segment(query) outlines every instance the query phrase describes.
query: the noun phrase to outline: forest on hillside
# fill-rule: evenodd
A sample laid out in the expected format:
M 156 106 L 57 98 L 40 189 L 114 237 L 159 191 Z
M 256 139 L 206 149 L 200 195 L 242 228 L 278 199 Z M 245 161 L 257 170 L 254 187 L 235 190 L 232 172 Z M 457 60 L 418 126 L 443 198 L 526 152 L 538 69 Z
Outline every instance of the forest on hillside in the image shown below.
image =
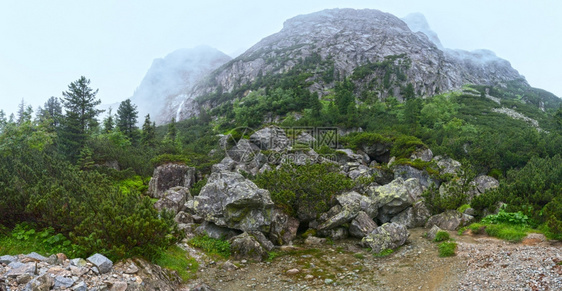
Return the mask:
M 298 68 L 277 80 L 262 78 L 251 93 L 242 97 L 236 92 L 216 94 L 202 98 L 232 100 L 210 110 L 203 109 L 199 117 L 156 127 L 149 116 L 139 117 L 135 105 L 129 100 L 123 101 L 115 112 L 95 109 L 100 102 L 88 79 L 83 77 L 71 83 L 61 97 L 51 97 L 37 111 L 22 102 L 18 114 L 8 117 L 0 110 L 0 236 L 14 236 L 21 240 L 39 233 L 44 234 L 43 244 L 48 252 L 61 251 L 73 256 L 83 256 L 98 252 L 113 258 L 140 256 L 156 260 L 172 245 L 183 238 L 171 213 L 157 211 L 153 206 L 155 201 L 146 195 L 149 180 L 155 167 L 167 162 L 180 163 L 195 167 L 200 178 L 190 191 L 196 196 L 204 185 L 213 165 L 221 161 L 226 153 L 219 145 L 219 134 L 248 138 L 238 128 L 260 129 L 281 117 L 275 124 L 284 127 L 332 127 L 363 130 L 341 137 L 339 147 L 357 150 L 363 145 L 376 143 L 385 144 L 397 161 L 424 169 L 432 168 L 430 164 L 406 160 L 417 148 L 429 148 L 436 154 L 450 157 L 462 162 L 467 175 L 485 174 L 500 179 L 500 187 L 475 198 L 469 205 L 481 214 L 501 202 L 506 204 L 505 212 L 526 215 L 528 226 L 542 231 L 550 238 L 562 239 L 562 107 L 559 102 L 541 111 L 536 105 L 547 96 L 543 91 L 526 87 L 515 81 L 502 88 L 468 85 L 461 90 L 420 99 L 411 86 L 403 85 L 403 102 L 393 97 L 381 100 L 355 84 L 362 77 L 360 69 L 351 77 L 338 80 L 331 94 L 321 97 L 307 89 L 305 66 L 298 72 Z M 314 181 L 317 187 L 330 187 L 322 181 L 339 179 L 337 192 L 352 188 L 346 177 L 338 176 L 337 170 L 314 168 L 299 174 L 308 177 L 299 184 L 287 185 L 287 168 L 282 168 L 250 178 L 273 193 L 297 193 Z M 429 191 L 426 195 L 429 206 L 439 210 L 456 209 L 468 202 L 462 196 L 436 198 Z M 502 107 L 514 108 L 537 121 L 538 127 L 493 110 Z M 283 200 L 292 195 L 278 197 L 275 204 L 290 214 L 292 205 L 300 202 Z M 312 191 L 309 199 L 315 201 L 330 191 Z M 338 149 L 320 148 L 317 153 L 332 153 Z M 488 98 L 487 94 L 501 99 L 500 103 Z

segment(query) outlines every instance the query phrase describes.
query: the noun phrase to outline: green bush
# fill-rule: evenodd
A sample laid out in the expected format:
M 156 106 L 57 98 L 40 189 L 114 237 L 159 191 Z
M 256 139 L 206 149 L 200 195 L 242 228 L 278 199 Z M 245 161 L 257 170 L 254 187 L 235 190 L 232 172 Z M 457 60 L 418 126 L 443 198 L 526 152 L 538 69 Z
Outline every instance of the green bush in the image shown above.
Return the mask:
M 162 154 L 151 159 L 151 164 L 155 167 L 168 163 L 174 163 L 187 164 L 191 161 L 187 157 L 183 155 L 171 154 Z
M 192 196 L 198 196 L 202 188 L 206 185 L 207 181 L 207 178 L 203 178 L 205 179 L 198 181 L 195 183 L 193 185 L 190 190 L 190 192 Z
M 446 231 L 438 231 L 434 239 L 435 242 L 439 242 L 446 241 L 450 239 L 450 236 L 448 232 Z
M 394 140 L 391 150 L 390 155 L 396 157 L 397 159 L 402 158 L 409 158 L 412 154 L 414 152 L 418 149 L 423 148 L 427 148 L 427 146 L 418 138 L 414 136 L 401 135 Z
M 527 227 L 529 224 L 529 218 L 520 211 L 512 213 L 507 212 L 502 208 L 498 214 L 486 216 L 481 222 L 484 224 L 506 224 Z
M 423 192 L 422 197 L 424 197 L 426 205 L 432 214 L 438 214 L 443 212 L 447 210 L 454 210 L 459 209 L 463 205 L 465 205 L 468 201 L 468 197 L 464 192 L 458 191 L 452 191 L 442 195 L 436 187 L 431 187 Z M 450 191 L 455 188 L 449 188 Z
M 319 214 L 326 211 L 332 206 L 335 196 L 345 191 L 353 189 L 355 183 L 350 179 L 339 172 L 339 168 L 335 165 L 327 163 L 322 164 L 311 164 L 303 165 L 283 164 L 279 170 L 268 171 L 257 175 L 254 182 L 261 188 L 269 190 L 273 201 L 279 207 L 283 209 L 289 214 L 295 216 L 298 212 L 315 213 Z
M 206 252 L 210 254 L 217 255 L 226 259 L 230 258 L 231 252 L 231 248 L 229 242 L 224 240 L 216 239 L 210 237 L 206 235 L 202 236 L 196 236 L 188 241 L 189 244 L 195 247 L 200 248 Z
M 447 257 L 454 256 L 457 245 L 455 242 L 443 242 L 438 245 L 439 251 L 439 256 L 442 257 Z

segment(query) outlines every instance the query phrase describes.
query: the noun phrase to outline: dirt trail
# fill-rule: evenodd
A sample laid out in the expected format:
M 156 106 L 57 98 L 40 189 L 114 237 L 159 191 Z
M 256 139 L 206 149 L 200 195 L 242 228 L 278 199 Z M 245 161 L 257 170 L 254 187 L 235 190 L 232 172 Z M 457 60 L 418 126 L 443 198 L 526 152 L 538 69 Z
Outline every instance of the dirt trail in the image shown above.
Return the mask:
M 228 271 L 221 267 L 224 262 L 215 262 L 204 267 L 198 273 L 197 278 L 187 285 L 191 287 L 203 282 L 218 290 L 361 290 L 455 290 L 466 268 L 466 260 L 458 256 L 446 258 L 439 258 L 437 244 L 424 238 L 423 235 L 427 230 L 419 228 L 410 230 L 411 234 L 407 243 L 387 257 L 376 257 L 357 245 L 358 240 L 346 240 L 314 247 L 304 247 L 297 240 L 295 244 L 300 249 L 287 252 L 279 252 L 280 256 L 270 262 L 254 263 L 233 262 L 240 269 Z M 470 236 L 458 236 L 452 231 L 450 235 L 460 242 L 479 244 Z M 287 271 L 295 268 L 299 270 L 298 274 L 288 275 Z

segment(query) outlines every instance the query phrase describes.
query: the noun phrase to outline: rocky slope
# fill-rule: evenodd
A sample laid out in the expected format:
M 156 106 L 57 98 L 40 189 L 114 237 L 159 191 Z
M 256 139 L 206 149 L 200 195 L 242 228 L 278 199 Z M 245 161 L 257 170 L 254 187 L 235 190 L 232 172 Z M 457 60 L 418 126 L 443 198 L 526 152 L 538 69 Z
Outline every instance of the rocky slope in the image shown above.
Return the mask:
M 230 60 L 231 58 L 223 53 L 213 48 L 204 46 L 200 46 L 192 49 L 179 49 L 169 54 L 163 58 L 155 59 L 153 63 L 139 86 L 131 97 L 131 101 L 138 106 L 139 116 L 139 120 L 143 121 L 146 114 L 150 114 L 152 119 L 158 124 L 166 123 L 175 117 L 181 104 L 187 96 L 186 94 L 192 87 L 196 83 L 204 76 Z
M 184 100 L 192 100 L 197 97 L 225 92 L 232 92 L 245 85 L 249 87 L 263 76 L 274 76 L 284 74 L 305 61 L 316 62 L 316 69 L 308 72 L 313 75 L 306 80 L 311 82 L 310 90 L 325 94 L 328 89 L 333 88 L 334 82 L 352 74 L 364 65 L 380 64 L 377 68 L 354 78 L 359 87 L 376 92 L 381 100 L 391 95 L 401 98 L 401 89 L 410 82 L 419 96 L 430 96 L 440 92 L 456 89 L 467 83 L 492 85 L 523 78 L 507 61 L 496 57 L 491 51 L 480 51 L 470 52 L 441 49 L 436 35 L 431 33 L 426 21 L 415 15 L 407 18 L 410 27 L 402 20 L 390 14 L 375 10 L 333 9 L 305 15 L 301 15 L 285 21 L 282 31 L 265 38 L 237 58 L 227 63 L 207 77 L 205 81 L 197 84 Z M 195 102 L 183 102 L 181 120 L 197 113 Z M 205 98 L 204 107 L 213 107 L 222 101 Z

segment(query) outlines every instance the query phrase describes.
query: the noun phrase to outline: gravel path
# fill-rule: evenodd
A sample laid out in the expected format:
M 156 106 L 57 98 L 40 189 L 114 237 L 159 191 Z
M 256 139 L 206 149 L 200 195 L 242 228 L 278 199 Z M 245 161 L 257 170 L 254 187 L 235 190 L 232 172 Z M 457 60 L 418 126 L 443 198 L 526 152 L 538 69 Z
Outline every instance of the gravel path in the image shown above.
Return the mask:
M 558 243 L 551 243 L 536 235 L 520 244 L 514 244 L 483 236 L 475 237 L 469 235 L 457 236 L 455 232 L 449 232 L 458 243 L 457 256 L 446 258 L 439 258 L 437 244 L 422 237 L 426 229 L 410 229 L 411 234 L 407 243 L 388 257 L 375 257 L 357 245 L 358 240 L 345 240 L 312 248 L 301 246 L 298 241 L 294 244 L 299 247 L 288 252 L 280 252 L 281 256 L 269 262 L 256 263 L 246 262 L 232 262 L 232 264 L 201 257 L 202 267 L 193 281 L 186 285 L 186 289 L 204 282 L 216 290 L 387 290 L 562 290 L 562 266 L 557 263 L 562 261 L 562 246 Z

